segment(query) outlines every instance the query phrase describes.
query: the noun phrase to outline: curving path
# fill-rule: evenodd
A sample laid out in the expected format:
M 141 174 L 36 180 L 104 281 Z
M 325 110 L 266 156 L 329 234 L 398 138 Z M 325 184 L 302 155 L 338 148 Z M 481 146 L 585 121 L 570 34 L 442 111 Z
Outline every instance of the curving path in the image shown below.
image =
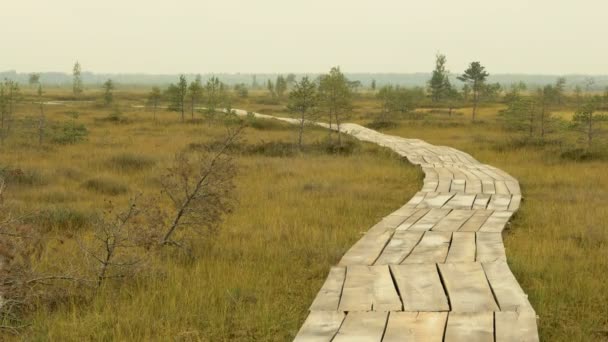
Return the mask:
M 381 220 L 347 251 L 337 266 L 331 268 L 327 279 L 310 307 L 310 313 L 294 340 L 299 342 L 318 341 L 467 341 L 538 341 L 536 314 L 507 264 L 501 233 L 520 204 L 522 198 L 518 181 L 500 169 L 479 162 L 466 153 L 446 146 L 435 146 L 418 139 L 409 139 L 383 134 L 356 124 L 342 124 L 341 131 L 358 139 L 384 146 L 422 167 L 425 175 L 423 188 L 402 207 Z M 297 119 L 281 118 L 256 113 L 257 117 L 272 118 L 299 124 Z M 235 110 L 241 116 L 247 111 Z M 317 123 L 328 128 L 327 124 Z

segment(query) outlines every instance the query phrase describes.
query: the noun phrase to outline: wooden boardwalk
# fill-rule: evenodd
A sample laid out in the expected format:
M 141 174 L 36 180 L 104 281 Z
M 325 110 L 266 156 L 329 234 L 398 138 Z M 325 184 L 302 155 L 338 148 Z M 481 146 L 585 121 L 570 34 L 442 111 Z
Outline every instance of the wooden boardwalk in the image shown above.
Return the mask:
M 535 311 L 507 265 L 502 233 L 512 215 L 518 210 L 522 198 L 518 181 L 500 169 L 480 163 L 464 152 L 448 147 L 432 145 L 421 140 L 391 136 L 354 124 L 343 124 L 341 130 L 355 138 L 389 148 L 412 163 L 420 166 L 425 174 L 423 188 L 404 205 L 370 228 L 344 255 L 338 265 L 330 269 L 327 279 L 310 307 L 310 313 L 294 340 L 299 342 L 326 341 L 468 341 L 538 341 Z M 276 118 L 287 122 L 298 123 L 296 119 Z M 272 118 L 266 115 L 256 114 L 261 117 Z

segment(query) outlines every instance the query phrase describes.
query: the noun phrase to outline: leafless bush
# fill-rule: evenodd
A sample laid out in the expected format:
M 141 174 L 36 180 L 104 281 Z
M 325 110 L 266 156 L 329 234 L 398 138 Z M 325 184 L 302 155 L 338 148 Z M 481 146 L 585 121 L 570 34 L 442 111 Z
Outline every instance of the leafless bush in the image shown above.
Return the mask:
M 243 127 L 229 131 L 227 137 L 223 140 L 220 148 L 213 151 L 205 148 L 184 151 L 176 155 L 173 165 L 169 168 L 167 173 L 162 179 L 163 192 L 171 201 L 173 205 L 170 222 L 161 240 L 161 245 L 172 245 L 183 246 L 178 240 L 190 234 L 195 233 L 206 235 L 214 233 L 223 215 L 232 209 L 233 199 L 232 195 L 234 187 L 233 181 L 236 171 L 233 160 L 226 152 L 236 142 Z

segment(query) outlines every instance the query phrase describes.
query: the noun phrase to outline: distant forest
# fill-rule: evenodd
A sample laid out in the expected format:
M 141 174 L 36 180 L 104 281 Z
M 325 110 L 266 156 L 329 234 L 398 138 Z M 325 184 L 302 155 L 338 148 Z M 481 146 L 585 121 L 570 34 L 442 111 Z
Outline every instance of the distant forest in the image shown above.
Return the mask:
M 506 85 L 522 82 L 531 87 L 554 83 L 558 77 L 565 77 L 567 81 L 567 88 L 572 89 L 577 86 L 588 85 L 589 78 L 594 80 L 589 90 L 604 90 L 608 85 L 608 75 L 544 75 L 522 74 L 490 74 L 487 83 L 498 83 Z M 173 82 L 178 78 L 179 74 L 145 74 L 141 73 L 109 74 L 86 72 L 82 73 L 83 84 L 91 85 L 101 85 L 110 78 L 116 83 L 128 85 L 167 85 Z M 369 87 L 375 79 L 377 86 L 389 84 L 411 87 L 426 86 L 431 76 L 431 72 L 427 73 L 344 73 L 352 81 L 359 81 L 363 87 Z M 228 85 L 243 84 L 253 87 L 257 86 L 264 88 L 268 80 L 274 81 L 279 73 L 261 73 L 257 74 L 245 73 L 221 73 L 215 74 L 208 73 L 201 74 L 203 81 L 215 76 Z M 46 72 L 41 74 L 40 81 L 48 86 L 54 85 L 58 86 L 71 85 L 73 80 L 71 73 L 57 72 Z M 24 84 L 28 83 L 30 73 L 21 73 L 14 71 L 0 72 L 0 79 L 8 79 Z M 458 85 L 462 84 L 456 78 L 460 73 L 452 72 L 450 76 L 452 83 Z M 308 76 L 314 78 L 321 75 L 316 73 L 307 74 L 295 73 L 295 77 Z M 186 74 L 187 79 L 194 80 L 197 74 Z

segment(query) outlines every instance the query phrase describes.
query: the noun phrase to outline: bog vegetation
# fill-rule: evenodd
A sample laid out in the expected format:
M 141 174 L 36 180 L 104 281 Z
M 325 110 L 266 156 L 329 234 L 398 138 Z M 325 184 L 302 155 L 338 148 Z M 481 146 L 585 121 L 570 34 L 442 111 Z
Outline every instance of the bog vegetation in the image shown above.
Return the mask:
M 2 337 L 17 339 L 89 340 L 94 339 L 143 340 L 151 339 L 284 341 L 293 337 L 305 317 L 308 305 L 324 280 L 328 267 L 336 262 L 358 236 L 381 217 L 402 205 L 420 188 L 421 172 L 387 151 L 308 124 L 322 120 L 338 127 L 349 120 L 392 134 L 456 147 L 519 178 L 526 200 L 505 237 L 510 265 L 540 316 L 539 325 L 543 340 L 577 341 L 600 340 L 608 338 L 608 297 L 603 277 L 608 264 L 608 232 L 605 225 L 608 203 L 606 132 L 608 92 L 595 89 L 591 81 L 584 86 L 569 85 L 564 77 L 544 86 L 487 83 L 489 72 L 480 62 L 473 62 L 455 78 L 448 72 L 446 56 L 438 55 L 427 88 L 350 81 L 337 66 L 318 78 L 282 75 L 264 84 L 225 84 L 218 77 L 188 79 L 183 75 L 173 84 L 146 89 L 118 84 L 109 79 L 99 86 L 82 84 L 80 63 L 74 65 L 72 87 L 46 88 L 38 74 L 32 74 L 27 86 L 5 79 L 0 86 L 0 314 Z M 301 124 L 292 126 L 277 121 L 256 118 L 252 112 L 296 117 Z M 251 111 L 247 116 L 236 116 L 233 107 Z

